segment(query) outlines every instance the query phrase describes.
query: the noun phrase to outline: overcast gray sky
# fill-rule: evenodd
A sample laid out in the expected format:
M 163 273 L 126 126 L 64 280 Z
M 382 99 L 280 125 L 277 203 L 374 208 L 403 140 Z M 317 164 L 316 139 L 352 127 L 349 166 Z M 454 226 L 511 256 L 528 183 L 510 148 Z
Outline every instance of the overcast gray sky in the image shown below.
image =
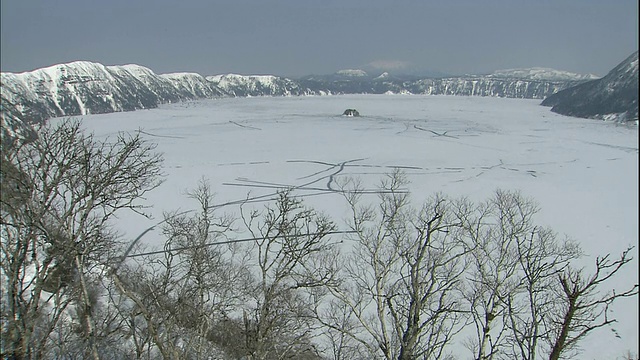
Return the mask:
M 76 60 L 88 60 L 110 65 L 135 63 L 149 67 L 157 73 L 178 72 L 195 72 L 205 75 L 229 73 L 295 76 L 332 73 L 341 69 L 390 70 L 397 73 L 428 71 L 452 74 L 479 74 L 507 68 L 544 67 L 602 76 L 638 48 L 638 0 L 429 0 L 423 1 L 401 0 L 392 1 L 372 0 L 148 0 L 1 0 L 1 71 L 19 72 Z

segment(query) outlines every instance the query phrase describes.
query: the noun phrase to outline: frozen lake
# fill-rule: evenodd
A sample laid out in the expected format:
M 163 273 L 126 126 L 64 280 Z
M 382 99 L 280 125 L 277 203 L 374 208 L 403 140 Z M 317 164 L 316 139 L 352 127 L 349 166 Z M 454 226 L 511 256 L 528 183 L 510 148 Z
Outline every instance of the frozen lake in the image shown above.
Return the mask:
M 373 188 L 385 174 L 399 167 L 407 174 L 414 200 L 419 202 L 436 192 L 483 201 L 497 189 L 518 190 L 537 201 L 541 208 L 537 222 L 579 241 L 590 259 L 584 263 L 589 266 L 595 256 L 610 253 L 617 255 L 629 245 L 638 246 L 638 128 L 591 120 L 560 116 L 539 105 L 539 100 L 502 99 L 496 98 L 399 95 L 347 95 L 349 96 L 223 99 L 167 105 L 154 110 L 83 116 L 84 126 L 101 138 L 123 131 L 142 130 L 145 138 L 158 144 L 158 150 L 164 153 L 166 181 L 148 197 L 157 219 L 149 220 L 131 215 L 122 217 L 118 225 L 126 237 L 133 239 L 142 231 L 158 222 L 163 210 L 188 209 L 193 205 L 184 199 L 184 191 L 194 188 L 201 177 L 208 179 L 216 193 L 216 203 L 234 203 L 248 198 L 255 202 L 270 200 L 278 188 L 290 187 L 309 204 L 331 214 L 340 226 L 346 209 L 342 196 L 335 191 L 342 177 L 359 177 L 367 188 Z M 599 331 L 585 342 L 585 359 L 616 358 L 629 350 L 638 352 L 638 300 L 622 299 L 613 311 L 621 322 L 616 326 L 622 338 L 617 338 L 607 330 Z M 633 261 L 614 282 L 627 285 L 638 282 L 638 250 L 636 246 Z M 143 241 L 158 245 L 162 240 L 158 232 L 150 232 Z M 346 108 L 356 108 L 362 117 L 340 117 Z M 238 206 L 229 205 L 224 211 L 235 212 Z

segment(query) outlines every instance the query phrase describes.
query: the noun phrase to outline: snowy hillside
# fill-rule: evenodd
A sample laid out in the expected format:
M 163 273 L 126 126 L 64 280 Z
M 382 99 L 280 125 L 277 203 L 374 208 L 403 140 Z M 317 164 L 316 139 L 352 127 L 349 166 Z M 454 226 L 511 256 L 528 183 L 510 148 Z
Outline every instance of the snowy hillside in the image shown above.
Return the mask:
M 560 114 L 579 117 L 621 121 L 638 121 L 638 88 L 639 84 L 638 59 L 638 52 L 636 51 L 612 70 L 603 78 L 591 81 L 569 88 L 550 96 L 543 101 L 542 105 L 552 106 L 552 111 Z
M 1 95 L 2 99 L 3 137 L 14 131 L 4 127 L 22 122 L 30 124 L 41 122 L 52 117 L 94 114 L 155 108 L 158 104 L 218 96 L 222 93 L 205 80 L 190 75 L 180 74 L 159 76 L 149 69 L 138 65 L 106 66 L 101 64 L 84 61 L 71 62 L 23 73 L 2 73 L 0 77 L 2 89 Z

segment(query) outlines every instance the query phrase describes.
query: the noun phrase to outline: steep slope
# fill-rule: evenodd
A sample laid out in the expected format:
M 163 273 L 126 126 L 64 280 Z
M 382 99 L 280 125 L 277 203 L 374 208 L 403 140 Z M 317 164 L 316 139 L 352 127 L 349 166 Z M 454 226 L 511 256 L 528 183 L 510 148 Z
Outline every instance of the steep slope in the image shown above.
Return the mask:
M 164 79 L 169 80 L 175 89 L 184 94 L 190 94 L 196 98 L 209 98 L 218 97 L 226 95 L 222 90 L 214 86 L 204 77 L 195 73 L 172 73 L 168 74 L 164 74 L 158 75 Z
M 551 111 L 564 115 L 587 118 L 610 119 L 618 121 L 638 121 L 638 52 L 636 51 L 602 78 L 584 83 L 561 91 L 548 97 L 541 104 L 552 107 Z
M 159 76 L 147 68 L 136 65 L 110 66 L 84 61 L 79 61 L 21 73 L 2 73 L 0 78 L 1 82 L 3 109 L 6 104 L 13 109 L 11 113 L 2 112 L 6 122 L 17 117 L 28 123 L 36 123 L 52 117 L 104 113 L 157 107 L 161 103 L 174 102 L 209 97 L 219 96 L 223 93 L 199 75 L 180 74 Z

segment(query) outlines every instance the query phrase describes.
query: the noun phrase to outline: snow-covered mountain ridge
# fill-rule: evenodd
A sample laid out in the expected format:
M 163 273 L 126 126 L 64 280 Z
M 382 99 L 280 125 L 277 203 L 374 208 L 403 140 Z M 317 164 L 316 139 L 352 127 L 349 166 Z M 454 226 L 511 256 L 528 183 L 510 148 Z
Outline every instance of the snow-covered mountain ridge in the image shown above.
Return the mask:
M 583 81 L 562 72 L 528 70 L 524 69 L 499 74 L 431 79 L 408 79 L 387 74 L 374 77 L 361 70 L 344 70 L 332 75 L 292 79 L 270 75 L 244 75 L 228 74 L 208 76 L 192 73 L 155 74 L 151 69 L 136 64 L 109 66 L 87 61 L 76 61 L 21 73 L 0 73 L 2 117 L 2 138 L 26 137 L 30 131 L 28 124 L 40 123 L 49 118 L 67 116 L 94 114 L 154 108 L 160 104 L 219 97 L 324 95 L 368 93 L 373 94 L 396 93 L 489 96 L 542 99 L 549 95 Z
M 176 84 L 178 78 L 158 76 L 149 69 L 138 65 L 109 66 L 83 61 L 57 65 L 25 73 L 1 73 L 1 78 L 3 110 L 11 106 L 22 114 L 22 120 L 30 122 L 38 122 L 52 117 L 114 112 L 156 107 L 160 103 L 187 100 L 199 97 L 192 91 L 186 91 Z M 203 78 L 201 83 L 206 85 L 204 96 L 220 95 L 219 91 L 210 87 Z M 189 88 L 194 88 L 193 77 L 184 78 L 178 82 Z

